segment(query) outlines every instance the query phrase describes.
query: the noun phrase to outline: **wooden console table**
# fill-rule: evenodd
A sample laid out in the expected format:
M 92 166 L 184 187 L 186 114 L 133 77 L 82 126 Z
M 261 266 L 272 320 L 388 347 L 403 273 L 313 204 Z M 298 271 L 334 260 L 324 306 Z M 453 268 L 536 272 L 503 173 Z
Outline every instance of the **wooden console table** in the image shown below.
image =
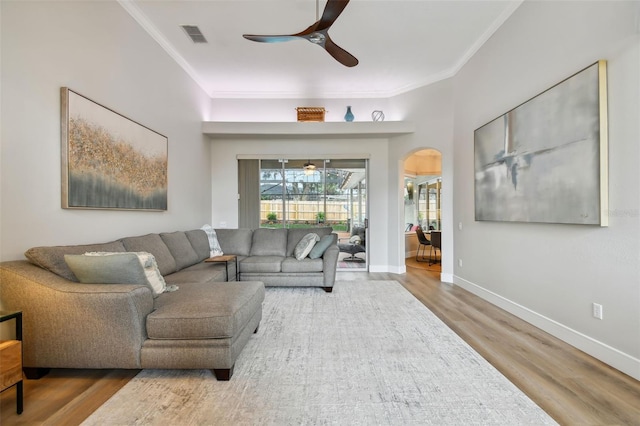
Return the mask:
M 22 311 L 16 311 L 9 312 L 5 311 L 0 311 L 0 322 L 15 319 L 15 340 L 0 341 L 0 391 L 3 391 L 15 385 L 17 393 L 16 397 L 17 405 L 17 414 L 23 413 L 23 384 L 22 361 Z

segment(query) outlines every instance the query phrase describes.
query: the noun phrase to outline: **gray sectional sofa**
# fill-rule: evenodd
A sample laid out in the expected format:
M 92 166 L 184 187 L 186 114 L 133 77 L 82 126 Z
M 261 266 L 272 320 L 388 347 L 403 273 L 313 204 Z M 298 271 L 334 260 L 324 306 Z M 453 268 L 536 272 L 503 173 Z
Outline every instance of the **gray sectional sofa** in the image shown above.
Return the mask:
M 321 287 L 327 292 L 331 292 L 335 282 L 336 270 L 339 252 L 337 244 L 337 234 L 332 233 L 332 227 L 313 228 L 272 229 L 262 228 L 254 230 L 248 229 L 216 229 L 217 237 L 224 254 L 233 254 L 238 256 L 239 277 L 243 281 L 261 281 L 267 286 L 304 286 Z M 330 238 L 330 246 L 318 257 L 313 259 L 309 257 L 299 260 L 293 257 L 294 251 L 296 246 L 304 236 L 311 232 L 317 234 L 320 238 L 325 237 Z
M 48 368 L 195 369 L 212 369 L 219 380 L 228 380 L 232 375 L 236 359 L 260 323 L 265 292 L 263 278 L 270 285 L 314 285 L 329 289 L 333 287 L 338 248 L 335 243 L 324 252 L 324 258 L 296 260 L 298 267 L 293 266 L 287 254 L 291 243 L 311 230 L 288 233 L 284 230 L 271 231 L 231 230 L 218 231 L 219 242 L 227 254 L 238 254 L 241 282 L 223 282 L 227 277 L 226 265 L 203 262 L 210 254 L 208 237 L 203 230 L 154 234 L 124 238 L 103 244 L 71 246 L 37 247 L 25 252 L 28 261 L 9 261 L 0 263 L 0 293 L 3 309 L 23 311 L 23 364 L 27 377 L 33 378 Z M 88 252 L 105 252 L 121 254 L 124 259 L 134 252 L 152 253 L 166 285 L 178 289 L 157 294 L 145 283 L 80 283 L 65 261 L 65 255 L 82 255 Z M 315 228 L 311 231 L 326 235 L 328 230 Z

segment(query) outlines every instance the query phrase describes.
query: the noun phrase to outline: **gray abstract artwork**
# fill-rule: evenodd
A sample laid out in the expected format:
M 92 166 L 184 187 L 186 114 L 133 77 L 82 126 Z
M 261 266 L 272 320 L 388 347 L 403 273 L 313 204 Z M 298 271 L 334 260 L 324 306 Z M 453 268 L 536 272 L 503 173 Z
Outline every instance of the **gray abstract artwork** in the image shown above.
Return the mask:
M 606 110 L 606 98 L 602 96 L 601 86 L 604 82 L 605 62 L 600 61 L 474 131 L 475 157 L 475 219 L 481 221 L 500 221 L 583 224 L 602 225 L 602 212 L 606 194 L 600 174 L 606 174 L 606 167 L 601 164 L 601 156 L 606 156 L 606 134 L 600 134 L 606 123 L 602 123 L 601 105 Z

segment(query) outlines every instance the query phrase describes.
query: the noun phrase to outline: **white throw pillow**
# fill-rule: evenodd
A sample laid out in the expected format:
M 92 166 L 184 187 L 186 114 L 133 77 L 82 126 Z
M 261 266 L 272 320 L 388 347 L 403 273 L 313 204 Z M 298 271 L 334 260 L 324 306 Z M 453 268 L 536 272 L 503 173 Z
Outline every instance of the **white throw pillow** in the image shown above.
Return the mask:
M 318 235 L 314 233 L 309 233 L 304 236 L 296 246 L 294 250 L 294 255 L 297 260 L 302 260 L 308 255 L 315 245 L 320 239 Z
M 136 252 L 145 272 L 146 277 L 152 288 L 154 296 L 167 291 L 174 291 L 177 287 L 168 288 L 164 279 L 160 272 L 155 257 L 151 253 L 145 252 Z
M 216 233 L 213 227 L 207 224 L 200 228 L 207 234 L 209 242 L 210 250 L 210 257 L 221 256 L 224 254 L 218 241 Z

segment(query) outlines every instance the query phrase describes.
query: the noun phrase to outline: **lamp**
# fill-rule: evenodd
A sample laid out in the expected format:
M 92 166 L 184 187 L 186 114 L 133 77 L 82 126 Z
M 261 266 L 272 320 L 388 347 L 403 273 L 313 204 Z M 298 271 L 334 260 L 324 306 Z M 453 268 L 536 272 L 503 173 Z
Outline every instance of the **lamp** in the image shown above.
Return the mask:
M 310 175 L 314 173 L 316 169 L 316 168 L 315 164 L 311 163 L 309 159 L 309 161 L 303 165 L 303 168 L 305 175 Z

